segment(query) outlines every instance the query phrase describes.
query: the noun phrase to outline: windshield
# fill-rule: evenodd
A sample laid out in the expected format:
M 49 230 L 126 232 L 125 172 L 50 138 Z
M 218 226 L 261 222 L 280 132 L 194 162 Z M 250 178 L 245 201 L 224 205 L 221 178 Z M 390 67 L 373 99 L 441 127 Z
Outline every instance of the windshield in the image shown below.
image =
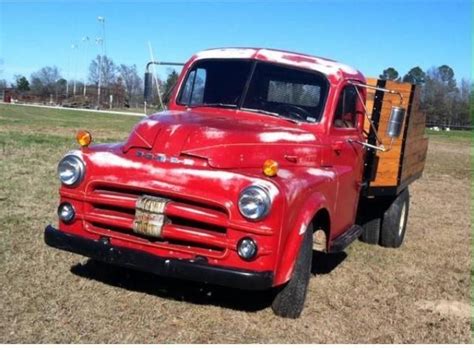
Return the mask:
M 224 59 L 211 59 L 197 62 L 189 72 L 179 94 L 178 103 L 189 107 L 206 106 L 213 106 L 227 108 L 236 108 L 308 122 L 316 122 L 320 120 L 328 88 L 328 83 L 325 77 L 321 74 L 259 61 Z

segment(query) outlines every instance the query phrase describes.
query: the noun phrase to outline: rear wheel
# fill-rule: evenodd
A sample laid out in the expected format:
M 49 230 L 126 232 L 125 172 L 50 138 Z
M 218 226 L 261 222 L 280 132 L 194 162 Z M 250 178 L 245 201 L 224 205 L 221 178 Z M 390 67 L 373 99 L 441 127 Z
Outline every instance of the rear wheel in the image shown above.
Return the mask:
M 368 199 L 360 202 L 360 211 L 358 215 L 359 219 L 358 224 L 362 227 L 363 231 L 360 237 L 360 240 L 368 244 L 379 244 L 381 228 L 382 224 L 382 220 L 384 212 L 384 208 L 386 207 L 385 200 L 377 199 Z
M 378 244 L 379 242 L 382 219 L 379 217 L 368 220 L 362 226 L 363 232 L 360 237 L 361 241 L 362 241 L 368 244 Z
M 383 216 L 380 238 L 380 245 L 386 247 L 397 248 L 401 246 L 404 240 L 409 210 L 409 192 L 407 188 L 398 195 L 385 212 Z
M 285 285 L 279 289 L 275 298 L 272 304 L 272 308 L 275 314 L 283 317 L 292 318 L 298 318 L 303 310 L 309 281 L 311 274 L 311 270 L 313 250 L 313 238 L 312 225 L 309 225 L 307 230 L 304 235 L 303 241 L 300 249 L 291 280 Z

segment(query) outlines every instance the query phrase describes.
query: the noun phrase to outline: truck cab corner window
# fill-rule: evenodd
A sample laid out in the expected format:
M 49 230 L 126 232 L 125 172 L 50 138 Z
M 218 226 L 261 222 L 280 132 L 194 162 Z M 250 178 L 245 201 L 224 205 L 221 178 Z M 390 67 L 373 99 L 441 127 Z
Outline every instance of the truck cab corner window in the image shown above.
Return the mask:
M 202 68 L 197 68 L 189 73 L 184 86 L 180 99 L 180 103 L 188 105 L 193 105 L 202 103 L 204 96 L 204 90 L 206 79 L 206 70 Z
M 355 91 L 355 87 L 351 85 L 346 85 L 343 89 L 340 94 L 335 113 L 334 118 L 333 124 L 335 128 L 342 129 L 351 129 L 357 127 L 357 92 Z

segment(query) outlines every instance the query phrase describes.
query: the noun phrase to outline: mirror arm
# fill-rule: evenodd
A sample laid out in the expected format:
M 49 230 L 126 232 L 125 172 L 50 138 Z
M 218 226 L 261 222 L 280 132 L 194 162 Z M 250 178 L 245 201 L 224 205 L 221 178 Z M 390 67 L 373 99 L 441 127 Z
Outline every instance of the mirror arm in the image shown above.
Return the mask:
M 374 133 L 376 140 L 380 146 L 370 144 L 370 143 L 353 140 L 348 140 L 351 142 L 355 142 L 361 144 L 366 147 L 372 148 L 380 151 L 385 152 L 389 151 L 392 147 L 393 141 L 394 141 L 392 136 L 391 139 L 390 145 L 387 149 L 383 144 L 375 126 L 367 110 L 366 106 L 362 97 L 357 87 L 355 90 L 357 94 L 358 98 L 364 109 L 365 116 L 369 122 L 370 126 Z M 348 83 L 354 86 L 367 88 L 381 91 L 392 94 L 398 95 L 400 99 L 400 106 L 403 105 L 403 95 L 399 91 L 387 89 L 371 85 L 360 83 L 355 81 L 349 80 Z
M 360 83 L 360 82 L 350 80 L 349 83 L 350 84 L 356 86 L 363 87 L 374 90 L 381 91 L 392 94 L 398 95 L 400 99 L 400 106 L 403 105 L 403 96 L 399 91 L 387 89 L 372 85 Z
M 365 103 L 358 89 L 356 88 L 355 90 L 357 94 L 359 100 L 363 107 L 365 116 L 369 122 L 371 128 L 374 132 L 375 137 L 377 141 L 381 146 L 381 147 L 368 144 L 367 142 L 367 145 L 369 145 L 376 149 L 382 150 L 381 148 L 386 149 L 385 148 L 382 142 L 380 137 L 379 136 L 376 128 L 372 121 L 371 116 L 369 116 Z M 351 84 L 354 82 L 350 82 Z
M 146 72 L 149 72 L 149 67 L 152 65 L 159 65 L 176 66 L 184 66 L 185 64 L 186 63 L 172 62 L 163 62 L 155 61 L 151 61 L 147 63 L 146 68 Z
M 157 65 L 176 66 L 184 66 L 185 64 L 186 63 L 174 62 L 167 62 L 153 61 L 149 61 L 146 66 L 145 74 L 146 73 L 150 73 L 150 66 L 153 65 Z M 145 98 L 144 105 L 144 112 L 146 116 L 147 114 L 147 102 Z M 160 102 L 163 108 L 163 104 L 161 102 L 161 96 L 160 98 Z M 172 88 L 174 88 L 176 84 L 174 84 Z
M 363 142 L 358 140 L 348 139 L 348 142 L 351 143 L 355 143 L 360 144 L 365 147 L 370 148 L 383 152 L 387 152 L 391 150 L 393 142 L 393 137 L 389 146 L 387 149 L 383 144 L 380 146 L 376 146 L 369 143 Z

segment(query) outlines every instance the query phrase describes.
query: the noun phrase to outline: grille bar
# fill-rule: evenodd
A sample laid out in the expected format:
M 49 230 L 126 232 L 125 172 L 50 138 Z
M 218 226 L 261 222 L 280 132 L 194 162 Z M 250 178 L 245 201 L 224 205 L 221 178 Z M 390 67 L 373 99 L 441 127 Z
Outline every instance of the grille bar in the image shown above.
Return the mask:
M 172 240 L 187 241 L 206 244 L 222 248 L 228 248 L 227 240 L 217 239 L 216 235 L 212 232 L 204 229 L 186 227 L 170 223 L 165 225 L 163 228 L 163 232 L 161 238 L 165 240 Z M 133 217 L 122 217 L 115 215 L 111 211 L 100 209 L 94 209 L 93 211 L 85 215 L 84 219 L 90 222 L 101 225 L 119 228 L 129 231 L 133 235 Z
M 233 243 L 227 238 L 227 229 L 229 225 L 229 220 L 225 209 L 216 207 L 208 204 L 175 197 L 169 197 L 160 193 L 151 193 L 132 188 L 123 188 L 110 185 L 97 185 L 91 187 L 85 196 L 86 205 L 84 218 L 86 222 L 85 227 L 93 232 L 117 238 L 141 242 L 146 241 L 154 246 L 173 250 L 191 252 L 208 256 L 222 256 L 227 249 L 233 249 Z M 160 237 L 150 237 L 134 232 L 133 225 L 135 218 L 137 201 L 143 194 L 168 199 L 163 214 L 168 218 L 162 229 Z
M 167 253 L 171 250 L 176 252 L 180 252 L 192 255 L 199 255 L 211 258 L 221 258 L 226 254 L 226 250 L 222 248 L 214 246 L 205 246 L 201 241 L 197 244 L 189 240 L 185 241 L 174 240 L 162 241 L 151 241 L 145 238 L 129 234 L 125 234 L 121 231 L 110 230 L 109 226 L 105 227 L 102 225 L 96 225 L 91 222 L 86 222 L 86 229 L 91 232 L 101 235 L 132 243 L 139 243 L 155 249 L 163 250 L 163 253 Z
M 167 204 L 164 215 L 182 218 L 215 226 L 225 228 L 229 225 L 227 216 L 225 213 L 203 207 L 182 203 L 172 201 Z M 95 191 L 87 195 L 86 201 L 93 204 L 135 210 L 136 203 L 139 196 L 135 195 L 126 194 L 122 197 L 120 193 L 112 194 L 109 192 Z

